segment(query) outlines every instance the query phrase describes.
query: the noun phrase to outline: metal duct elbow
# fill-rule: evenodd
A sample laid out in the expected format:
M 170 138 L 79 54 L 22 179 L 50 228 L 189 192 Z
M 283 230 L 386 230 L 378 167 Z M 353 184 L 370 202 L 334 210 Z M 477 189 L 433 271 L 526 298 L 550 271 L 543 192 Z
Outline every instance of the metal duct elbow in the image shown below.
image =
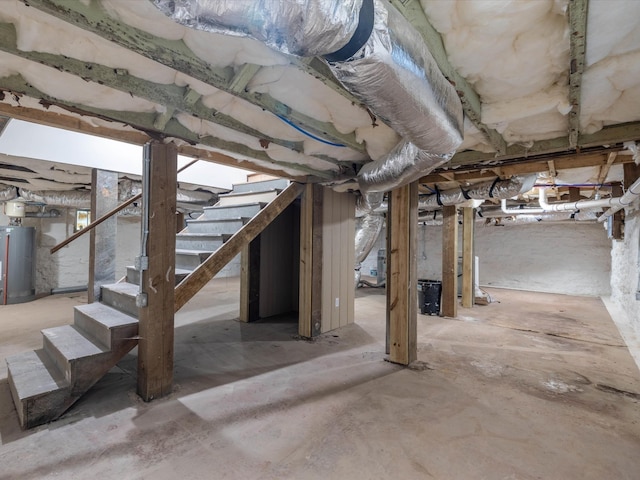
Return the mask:
M 152 0 L 157 8 L 175 21 L 189 27 L 210 32 L 228 35 L 250 37 L 260 41 L 280 52 L 302 56 L 313 56 L 330 54 L 339 50 L 347 44 L 358 28 L 360 12 L 363 0 L 176 0 Z
M 12 200 L 18 197 L 18 195 L 17 188 L 12 186 L 3 186 L 0 190 L 0 201 L 7 201 Z
M 443 155 L 431 154 L 412 143 L 403 141 L 394 148 L 389 154 L 378 160 L 364 165 L 358 175 L 358 182 L 363 196 L 372 192 L 385 192 L 406 184 L 418 179 L 425 174 L 449 161 L 453 153 Z
M 536 175 L 529 175 L 527 176 L 515 176 L 508 180 L 501 180 L 497 179 L 491 182 L 484 182 L 473 185 L 464 190 L 463 188 L 442 191 L 424 198 L 421 198 L 419 202 L 419 209 L 426 210 L 433 210 L 445 205 L 457 205 L 469 200 L 507 199 L 527 192 L 532 189 L 536 179 Z

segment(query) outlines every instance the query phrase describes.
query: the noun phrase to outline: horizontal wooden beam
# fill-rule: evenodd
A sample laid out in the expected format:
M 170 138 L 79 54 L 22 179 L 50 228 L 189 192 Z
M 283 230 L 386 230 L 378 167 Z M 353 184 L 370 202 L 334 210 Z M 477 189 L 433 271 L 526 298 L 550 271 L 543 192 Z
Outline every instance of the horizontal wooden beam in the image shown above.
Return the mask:
M 569 117 L 569 146 L 575 149 L 578 145 L 580 128 L 581 94 L 582 77 L 585 67 L 588 0 L 570 0 L 568 6 L 568 13 L 570 29 L 570 58 L 569 81 L 569 102 L 572 108 L 568 115 Z
M 0 102 L 0 113 L 15 119 L 38 124 L 119 141 L 136 145 L 143 145 L 151 139 L 149 135 L 143 132 L 126 129 L 110 128 L 103 126 L 95 126 L 76 116 L 65 115 L 49 110 L 41 110 L 18 105 L 14 106 Z M 286 178 L 303 183 L 318 181 L 302 172 L 297 177 L 279 170 L 255 165 L 246 161 L 239 160 L 231 156 L 190 145 L 182 145 L 177 147 L 180 155 L 196 158 L 213 163 L 249 170 L 259 171 L 273 176 Z
M 281 213 L 304 191 L 304 185 L 297 183 L 292 183 L 235 234 L 191 273 L 176 287 L 175 296 L 175 310 L 177 311 L 185 304 L 217 274 L 230 261 L 247 245 L 254 239 Z
M 577 149 L 570 148 L 567 137 L 563 137 L 535 142 L 532 146 L 510 145 L 504 155 L 467 150 L 456 154 L 449 163 L 443 166 L 447 169 L 459 170 L 464 169 L 476 169 L 500 166 L 508 160 L 519 161 L 535 161 L 535 157 L 541 156 L 554 157 L 561 155 L 576 155 L 590 149 L 598 149 L 602 151 L 610 151 L 612 147 L 616 146 L 621 150 L 623 142 L 640 140 L 640 122 L 631 122 L 616 125 L 608 126 L 593 134 L 579 136 Z
M 132 112 L 109 110 L 77 104 L 52 97 L 40 91 L 26 82 L 20 75 L 0 78 L 0 90 L 23 94 L 40 100 L 46 105 L 54 105 L 72 112 L 88 115 L 111 121 L 117 121 L 148 133 L 149 137 L 157 137 L 164 136 L 180 138 L 192 144 L 201 144 L 232 153 L 269 163 L 273 165 L 295 170 L 326 179 L 331 179 L 341 173 L 337 171 L 321 171 L 302 164 L 284 162 L 272 159 L 263 151 L 253 149 L 245 145 L 216 138 L 212 136 L 206 136 L 202 137 L 188 129 L 175 119 L 169 120 L 164 126 L 162 131 L 158 131 L 155 125 L 156 117 L 155 113 Z M 257 148 L 261 148 L 258 144 Z

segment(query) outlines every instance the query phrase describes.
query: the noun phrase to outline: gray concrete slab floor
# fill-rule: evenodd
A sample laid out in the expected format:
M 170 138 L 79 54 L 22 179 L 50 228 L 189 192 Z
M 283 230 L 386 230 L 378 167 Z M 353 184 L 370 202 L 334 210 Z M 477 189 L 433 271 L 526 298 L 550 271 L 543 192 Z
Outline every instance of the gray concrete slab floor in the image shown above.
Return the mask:
M 4 357 L 41 346 L 40 329 L 72 322 L 72 306 L 87 301 L 81 294 L 47 297 L 27 304 L 0 307 L 0 479 L 223 479 L 640 479 L 640 374 L 600 299 L 492 289 L 493 304 L 460 310 L 457 319 L 418 315 L 419 361 L 408 369 L 384 361 L 385 296 L 382 290 L 360 289 L 356 301 L 356 324 L 305 342 L 297 337 L 297 320 L 293 314 L 246 325 L 238 322 L 238 279 L 222 279 L 211 282 L 176 317 L 175 388 L 168 397 L 144 404 L 135 393 L 136 351 L 129 354 L 59 420 L 28 431 L 20 430 L 8 388 Z

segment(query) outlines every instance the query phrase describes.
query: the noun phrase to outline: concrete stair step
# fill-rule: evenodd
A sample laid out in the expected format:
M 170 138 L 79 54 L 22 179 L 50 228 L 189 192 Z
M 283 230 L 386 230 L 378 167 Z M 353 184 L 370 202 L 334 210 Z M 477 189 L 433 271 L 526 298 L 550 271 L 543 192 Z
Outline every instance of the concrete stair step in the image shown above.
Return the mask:
M 231 235 L 227 234 L 224 235 L 219 233 L 199 232 L 200 231 L 193 232 L 190 225 L 188 232 L 182 232 L 176 236 L 176 250 L 201 250 L 214 251 L 222 245 Z M 198 225 L 194 228 L 197 230 L 204 230 L 203 225 Z M 219 222 L 217 219 L 212 222 Z M 207 224 L 209 221 L 205 221 Z M 206 228 L 208 225 L 204 225 Z
M 241 205 L 255 203 L 268 203 L 275 199 L 281 190 L 277 189 L 272 189 L 270 190 L 255 192 L 233 193 L 219 195 L 219 200 L 216 206 L 220 206 Z
M 181 249 L 176 251 L 176 268 L 188 270 L 193 270 L 206 260 L 214 251 L 189 250 Z
M 126 269 L 127 273 L 126 278 L 127 283 L 139 285 L 139 278 L 140 272 L 133 266 L 127 266 Z M 175 271 L 176 285 L 182 281 L 192 270 L 176 268 Z
M 138 313 L 138 308 L 136 305 L 136 297 L 138 293 L 138 285 L 126 282 L 113 284 L 101 286 L 101 302 L 131 316 L 137 317 Z
M 279 179 L 265 180 L 257 182 L 253 182 L 238 184 L 233 184 L 233 193 L 257 192 L 276 189 L 283 190 L 289 185 L 290 181 L 286 179 L 278 178 Z
M 203 215 L 198 218 L 198 220 L 208 219 L 213 220 L 231 218 L 252 218 L 267 204 L 264 202 L 256 202 L 254 203 L 249 203 L 241 205 L 231 205 L 221 206 L 205 207 Z
M 97 340 L 106 348 L 112 350 L 118 349 L 122 343 L 137 338 L 138 330 L 138 320 L 134 317 L 130 316 L 104 304 L 96 302 L 97 303 L 88 304 L 74 307 L 74 325 L 89 335 L 93 339 Z
M 9 386 L 18 415 L 19 422 L 22 428 L 30 428 L 51 421 L 52 410 L 56 417 L 63 413 L 73 401 L 69 400 L 71 388 L 69 382 L 65 379 L 63 374 L 43 350 L 39 349 L 11 356 L 6 359 Z
M 84 378 L 86 368 L 80 368 L 79 363 L 89 361 L 94 358 L 99 359 L 102 357 L 109 356 L 110 352 L 107 348 L 91 340 L 86 336 L 77 328 L 71 325 L 51 328 L 42 330 L 44 350 L 63 374 L 65 379 L 75 388 L 78 385 L 85 385 L 88 381 L 93 380 L 92 384 L 96 380 Z
M 250 219 L 250 217 L 238 217 L 222 219 L 212 219 L 200 217 L 200 218 L 192 220 L 187 220 L 187 232 L 178 234 L 177 239 L 186 233 L 187 234 L 198 234 L 226 235 L 228 236 L 232 235 L 245 225 Z

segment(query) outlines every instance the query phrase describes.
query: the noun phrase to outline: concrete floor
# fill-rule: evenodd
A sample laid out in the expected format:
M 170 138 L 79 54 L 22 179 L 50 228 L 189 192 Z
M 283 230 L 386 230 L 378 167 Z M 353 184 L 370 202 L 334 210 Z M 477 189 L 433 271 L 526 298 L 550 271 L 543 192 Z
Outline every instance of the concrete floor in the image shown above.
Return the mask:
M 136 479 L 140 478 L 167 479 L 383 479 L 638 479 L 640 475 L 640 374 L 600 299 L 488 289 L 496 303 L 472 309 L 460 309 L 458 320 L 418 315 L 419 361 L 410 369 L 384 362 L 384 291 L 360 289 L 356 303 L 357 323 L 309 342 L 297 339 L 295 318 L 282 318 L 249 325 L 238 323 L 237 280 L 215 280 L 177 315 L 175 389 L 169 397 L 145 404 L 135 395 L 135 355 L 129 355 L 58 421 L 23 433 L 19 428 L 7 384 L 4 356 L 41 346 L 39 329 L 71 322 L 73 305 L 86 301 L 83 295 L 54 296 L 19 306 L 0 306 L 0 479 Z

